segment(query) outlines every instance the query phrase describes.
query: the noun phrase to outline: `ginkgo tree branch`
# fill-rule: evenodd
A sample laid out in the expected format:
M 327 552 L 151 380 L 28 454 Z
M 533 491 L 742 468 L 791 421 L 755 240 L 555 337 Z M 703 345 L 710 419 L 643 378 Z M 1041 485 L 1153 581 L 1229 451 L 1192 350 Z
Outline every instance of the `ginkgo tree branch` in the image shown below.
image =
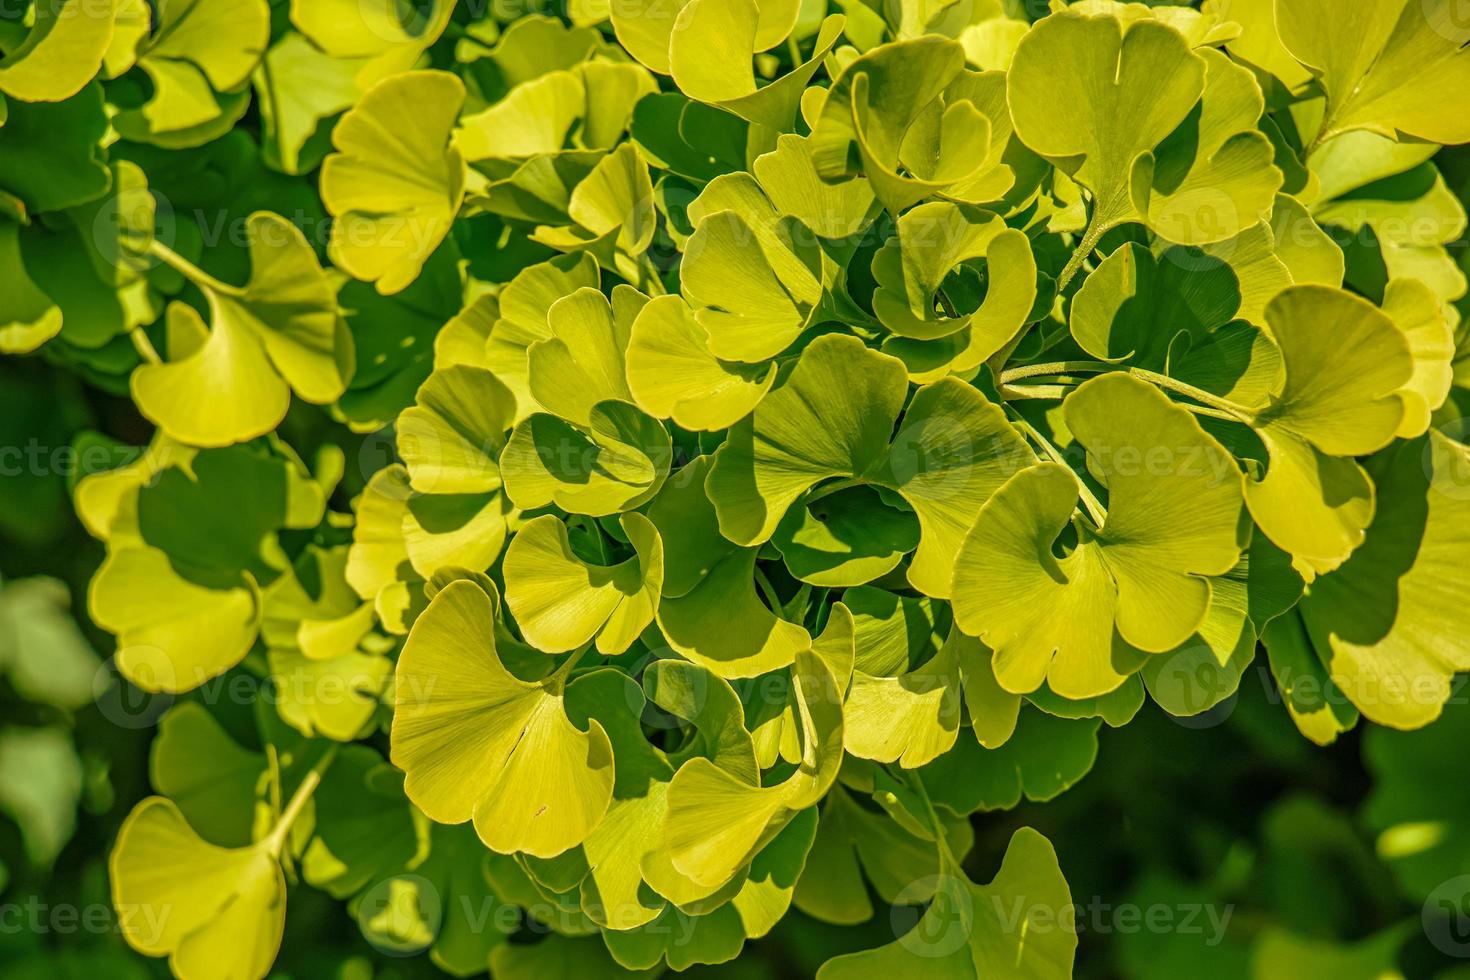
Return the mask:
M 1136 367 L 1085 361 L 1061 361 L 1021 366 L 1001 373 L 999 381 L 1003 395 L 1012 390 L 1015 382 L 1032 378 L 1063 376 L 1088 373 L 1097 374 L 1116 372 L 1126 373 L 1166 390 L 1194 400 L 1213 411 L 1196 413 L 1248 424 L 1254 424 L 1256 414 L 1252 410 L 1189 384 L 1160 373 Z M 1028 397 L 1047 397 L 1037 394 Z M 1193 410 L 1196 406 L 1184 406 Z

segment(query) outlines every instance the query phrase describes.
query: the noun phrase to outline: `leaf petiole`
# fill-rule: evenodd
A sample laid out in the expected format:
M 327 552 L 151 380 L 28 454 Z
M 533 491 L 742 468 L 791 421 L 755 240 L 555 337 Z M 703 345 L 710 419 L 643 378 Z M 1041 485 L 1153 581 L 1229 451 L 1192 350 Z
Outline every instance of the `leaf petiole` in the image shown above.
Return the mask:
M 566 660 L 547 679 L 548 685 L 559 688 L 564 685 L 566 679 L 583 658 L 592 645 L 590 641 L 572 652 Z
M 1096 248 L 1106 230 L 1099 220 L 1100 209 L 1095 208 L 1093 217 L 1072 255 L 1056 280 L 1056 294 L 1060 297 L 1073 279 Z
M 1136 367 L 1110 365 L 1101 362 L 1079 361 L 1062 361 L 1026 365 L 1002 372 L 998 380 L 1003 392 L 1019 381 L 1032 378 L 1063 376 L 1078 374 L 1099 374 L 1117 371 L 1126 373 L 1164 389 L 1191 399 L 1212 410 L 1214 414 L 1203 412 L 1198 413 L 1251 425 L 1255 422 L 1255 413 L 1241 406 L 1196 387 L 1163 374 Z M 1194 411 L 1195 406 L 1184 406 Z
M 1013 413 L 1012 423 L 1040 446 L 1044 453 L 1054 462 L 1065 467 L 1073 473 L 1078 489 L 1079 496 L 1096 526 L 1100 528 L 1104 525 L 1107 515 L 1106 510 L 1085 482 L 1067 462 L 1062 453 L 1037 429 L 1017 413 Z
M 335 760 L 340 747 L 334 743 L 325 752 L 303 779 L 277 820 L 270 835 L 263 841 L 272 857 L 280 858 L 290 831 L 319 786 L 325 772 Z
M 155 239 L 149 244 L 149 252 L 199 287 L 233 298 L 241 298 L 246 294 L 243 288 L 227 284 L 212 276 L 167 246 Z
M 773 585 L 757 564 L 754 568 L 754 580 L 772 611 L 778 618 L 785 619 L 785 609 Z
M 163 363 L 162 359 L 146 333 L 140 325 L 129 330 L 129 335 L 134 347 L 146 363 L 157 365 Z

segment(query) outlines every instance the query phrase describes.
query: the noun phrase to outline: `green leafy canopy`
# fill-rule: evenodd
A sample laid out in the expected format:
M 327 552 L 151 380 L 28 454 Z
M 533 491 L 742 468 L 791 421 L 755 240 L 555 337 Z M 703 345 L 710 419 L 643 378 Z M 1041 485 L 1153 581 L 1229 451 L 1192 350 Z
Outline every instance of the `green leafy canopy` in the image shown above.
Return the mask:
M 132 686 L 179 697 L 154 743 L 153 788 L 118 833 L 109 873 L 119 909 L 174 909 L 163 923 L 135 917 L 126 939 L 186 980 L 265 978 L 286 936 L 290 887 L 301 881 L 341 901 L 378 949 L 420 951 L 455 976 L 638 976 L 729 962 L 797 910 L 829 924 L 872 922 L 865 949 L 809 964 L 818 977 L 1071 977 L 1078 937 L 1058 851 L 1034 829 L 976 835 L 971 814 L 1058 796 L 1092 767 L 1101 725 L 1125 726 L 1149 700 L 1174 717 L 1201 714 L 1235 692 L 1261 641 L 1290 721 L 1317 744 L 1367 721 L 1409 732 L 1436 720 L 1469 664 L 1470 552 L 1463 267 L 1449 252 L 1467 221 L 1435 152 L 1469 140 L 1470 47 L 1447 2 L 1244 0 L 1175 3 L 856 0 L 592 0 L 530 6 L 374 0 L 40 0 L 0 16 L 0 350 L 63 370 L 129 408 L 131 448 L 70 481 L 76 513 L 101 546 L 85 605 Z M 245 677 L 274 694 L 248 719 L 215 705 L 209 686 Z M 913 930 L 889 933 L 876 901 L 919 909 Z M 510 912 L 491 927 L 466 919 L 451 897 Z

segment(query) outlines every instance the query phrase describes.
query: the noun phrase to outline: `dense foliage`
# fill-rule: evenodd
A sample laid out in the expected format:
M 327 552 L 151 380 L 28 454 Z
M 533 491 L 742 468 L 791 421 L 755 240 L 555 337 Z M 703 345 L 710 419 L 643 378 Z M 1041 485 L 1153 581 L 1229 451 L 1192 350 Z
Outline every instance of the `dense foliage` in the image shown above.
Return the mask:
M 18 723 L 0 733 L 0 808 L 15 819 L 22 858 L 0 847 L 0 881 L 52 867 L 83 809 L 111 811 L 106 722 L 150 741 L 147 776 L 108 850 L 107 885 L 122 938 L 185 980 L 485 972 L 498 978 L 648 975 L 735 963 L 709 975 L 855 977 L 1432 976 L 1470 948 L 1470 808 L 1460 674 L 1470 671 L 1470 463 L 1459 395 L 1470 338 L 1461 327 L 1462 143 L 1470 143 L 1470 30 L 1452 0 L 1205 0 L 1204 4 L 974 0 L 580 0 L 561 5 L 341 0 L 40 0 L 0 14 L 0 351 L 6 352 L 6 530 L 22 542 L 4 573 L 88 577 L 85 613 L 115 643 L 113 687 L 68 617 L 65 585 L 37 576 L 0 591 L 0 666 Z M 1135 910 L 1255 908 L 1246 923 L 1102 928 L 1079 880 Z M 1345 807 L 1363 796 L 1360 826 L 1311 795 L 1276 801 L 1259 829 L 1221 812 L 1294 785 Z M 102 551 L 61 562 L 59 492 Z M 1103 730 L 1134 758 L 1058 802 L 1093 766 Z M 1098 841 L 1109 811 L 1156 835 L 1158 849 Z M 1337 744 L 1364 745 L 1372 791 L 1320 776 L 1344 770 Z M 104 944 L 66 961 L 82 974 L 143 969 Z M 51 967 L 0 944 L 0 971 Z M 318 921 L 354 923 L 350 953 Z M 1357 893 L 1376 903 L 1356 918 L 1333 904 Z M 1086 947 L 1116 931 L 1107 966 Z

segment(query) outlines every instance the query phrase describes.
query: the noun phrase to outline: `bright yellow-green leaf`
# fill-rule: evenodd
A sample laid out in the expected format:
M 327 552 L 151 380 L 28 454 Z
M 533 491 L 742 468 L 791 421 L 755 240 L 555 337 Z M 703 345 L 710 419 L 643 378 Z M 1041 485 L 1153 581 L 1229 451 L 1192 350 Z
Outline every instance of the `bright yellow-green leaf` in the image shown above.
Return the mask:
M 1456 19 L 1454 5 L 1446 0 L 1393 0 L 1344 8 L 1325 0 L 1277 0 L 1276 11 L 1277 26 L 1283 45 L 1318 77 L 1327 95 L 1327 110 L 1319 140 L 1360 128 L 1397 140 L 1401 134 L 1431 142 L 1458 143 L 1470 140 L 1470 122 L 1453 109 L 1455 97 L 1470 83 L 1470 57 L 1464 52 L 1465 25 Z
M 34 22 L 21 45 L 7 52 L 0 62 L 0 92 L 23 101 L 62 101 L 79 92 L 98 72 L 112 39 L 116 12 L 114 0 L 65 0 L 60 3 L 44 2 L 36 5 Z
M 173 974 L 185 980 L 264 980 L 279 950 L 285 919 L 286 882 L 276 857 L 266 842 L 238 849 L 221 848 L 201 840 L 171 801 L 153 796 L 134 809 L 120 830 L 110 863 L 114 905 L 128 912 L 122 931 L 130 946 L 149 956 L 168 956 Z
M 1359 297 L 1329 287 L 1303 285 L 1281 292 L 1267 307 L 1266 318 L 1284 361 L 1284 377 L 1254 424 L 1271 457 L 1263 478 L 1246 483 L 1246 500 L 1257 523 L 1271 540 L 1308 567 L 1323 573 L 1342 563 L 1361 542 L 1374 510 L 1374 486 L 1352 457 L 1381 450 L 1392 440 L 1404 420 L 1405 408 L 1398 391 L 1409 383 L 1414 368 L 1406 337 L 1389 316 Z
M 505 562 L 506 602 L 529 643 L 551 654 L 571 650 L 596 638 L 598 651 L 608 654 L 623 653 L 654 618 L 663 582 L 663 546 L 657 530 L 642 514 L 624 514 L 620 523 L 636 550 L 635 556 L 615 566 L 592 565 L 580 560 L 572 550 L 565 524 L 550 514 L 531 520 L 518 531 L 507 553 Z
M 432 820 L 457 824 L 473 818 L 478 835 L 493 851 L 554 857 L 583 842 L 607 811 L 613 787 L 613 755 L 605 730 L 593 719 L 585 732 L 571 723 L 565 711 L 566 679 L 561 670 L 540 681 L 519 680 L 500 660 L 494 628 L 495 604 L 476 583 L 458 580 L 440 591 L 416 622 L 397 664 L 392 761 L 407 774 L 405 792 Z
M 331 285 L 301 231 L 277 215 L 262 212 L 251 216 L 247 229 L 252 271 L 247 285 L 234 288 L 197 273 L 193 277 L 210 304 L 211 328 L 201 341 L 202 323 L 191 308 L 175 304 L 170 316 L 170 362 L 142 366 L 131 378 L 132 390 L 142 412 L 180 442 L 202 446 L 221 446 L 246 440 L 272 430 L 284 416 L 292 389 L 304 400 L 322 405 L 342 395 L 355 364 L 351 337 L 340 317 Z
M 459 152 L 449 143 L 464 97 L 463 83 L 452 73 L 418 70 L 390 78 L 376 85 L 339 123 L 333 132 L 334 153 L 322 166 L 321 193 L 324 204 L 337 219 L 333 226 L 330 252 L 334 264 L 361 280 L 373 282 L 384 295 L 400 292 L 416 279 L 428 257 L 446 236 L 464 197 L 465 167 Z
M 1176 29 L 1151 19 L 1125 24 L 1112 17 L 1067 12 L 1049 16 L 1036 25 L 1021 42 L 1009 73 L 1009 103 L 1017 135 L 1028 147 L 1057 164 L 1093 194 L 1093 226 L 1099 230 L 1141 217 L 1130 199 L 1130 190 L 1142 163 L 1145 173 L 1155 150 L 1186 119 L 1204 91 L 1206 66 Z
M 1064 402 L 1065 423 L 1089 453 L 1089 470 L 1108 491 L 1107 515 L 1098 528 L 1076 516 L 1079 477 L 1058 463 L 1045 463 L 1017 474 L 982 507 L 955 565 L 954 601 L 957 623 L 995 649 L 994 671 L 1003 688 L 1019 693 L 1034 691 L 1045 679 L 1056 694 L 1077 700 L 1114 691 L 1139 664 L 1117 653 L 1113 632 L 1142 651 L 1165 652 L 1185 641 L 1203 621 L 1212 599 L 1208 577 L 1230 571 L 1240 558 L 1241 474 L 1234 460 L 1187 413 L 1150 385 L 1123 375 L 1105 375 L 1082 386 Z M 1055 553 L 1057 538 L 1071 523 L 1077 542 L 1064 558 Z

